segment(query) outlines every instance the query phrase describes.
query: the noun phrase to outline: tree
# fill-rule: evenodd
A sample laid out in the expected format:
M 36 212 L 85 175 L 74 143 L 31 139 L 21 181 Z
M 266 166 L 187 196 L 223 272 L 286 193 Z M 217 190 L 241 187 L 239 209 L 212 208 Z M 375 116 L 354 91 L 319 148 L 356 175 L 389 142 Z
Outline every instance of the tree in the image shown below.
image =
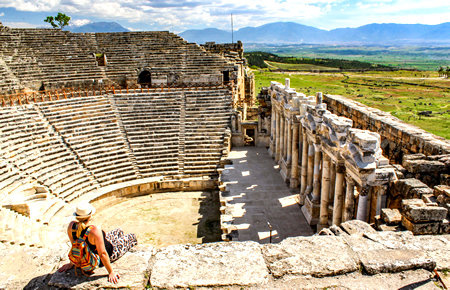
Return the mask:
M 63 13 L 59 12 L 56 17 L 50 16 L 49 16 L 43 21 L 51 24 L 53 28 L 58 28 L 62 30 L 64 27 L 69 25 L 69 23 L 70 19 L 72 18 Z

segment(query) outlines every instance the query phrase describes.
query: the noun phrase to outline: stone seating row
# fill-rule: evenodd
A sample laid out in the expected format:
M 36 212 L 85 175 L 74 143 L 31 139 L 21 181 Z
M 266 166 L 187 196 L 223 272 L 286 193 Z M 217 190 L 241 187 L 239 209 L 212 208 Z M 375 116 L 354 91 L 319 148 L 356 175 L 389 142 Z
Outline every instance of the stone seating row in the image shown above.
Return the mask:
M 28 130 L 17 135 L 17 141 L 25 137 L 31 145 L 37 144 L 32 128 L 36 127 L 43 132 L 47 130 L 45 139 L 39 141 L 42 146 L 32 147 L 39 158 L 32 157 L 32 154 L 22 155 L 28 150 L 20 151 L 20 166 L 31 165 L 21 173 L 33 178 L 49 188 L 50 192 L 61 198 L 60 202 L 50 206 L 44 219 L 48 222 L 54 214 L 64 207 L 65 202 L 71 202 L 87 194 L 93 193 L 101 187 L 139 178 L 136 174 L 140 171 L 142 177 L 167 176 L 180 175 L 180 167 L 186 176 L 214 175 L 223 149 L 223 132 L 228 125 L 225 119 L 216 124 L 209 125 L 189 116 L 185 125 L 184 109 L 181 118 L 181 89 L 171 92 L 152 92 L 153 96 L 136 95 L 102 96 L 86 98 L 77 98 L 41 103 L 33 105 L 3 108 L 7 111 L 0 110 L 0 118 L 13 119 L 16 123 L 15 127 Z M 112 112 L 104 121 L 109 122 L 109 126 L 97 127 L 100 121 L 88 122 L 96 110 L 108 111 L 101 108 L 109 105 Z M 167 105 L 177 103 L 175 115 L 154 114 L 162 118 L 146 118 L 151 111 Z M 71 119 L 71 114 L 76 115 L 81 128 L 70 128 L 65 131 L 65 121 Z M 213 93 L 199 89 L 188 93 L 193 96 L 197 95 L 198 100 Z M 136 159 L 136 166 L 122 167 L 117 165 L 132 159 Z M 209 106 L 221 105 L 223 97 L 215 101 L 212 97 Z M 17 118 L 13 116 L 8 110 L 16 111 Z M 134 121 L 132 112 L 136 108 L 144 108 L 134 113 Z M 147 136 L 153 132 L 161 137 Z M 128 104 L 139 99 L 140 104 Z M 165 122 L 169 122 L 169 130 L 164 126 Z M 209 136 L 198 138 L 194 134 Z M 204 113 L 204 118 L 214 117 Z M 24 124 L 31 119 L 31 126 Z M 195 110 L 204 110 L 203 106 Z M 109 136 L 113 127 L 113 136 Z M 25 148 L 14 148 L 19 151 Z M 110 122 L 114 117 L 116 122 Z M 128 119 L 122 120 L 123 115 Z M 79 135 L 73 137 L 74 132 Z M 86 116 L 88 120 L 82 120 Z
M 138 65 L 144 60 L 149 63 L 157 70 L 170 71 L 178 70 L 187 73 L 200 73 L 211 74 L 214 65 L 220 72 L 224 66 L 229 66 L 223 58 L 210 55 L 198 46 L 188 43 L 178 36 L 165 32 L 158 34 L 135 33 L 125 34 L 90 34 L 54 33 L 43 30 L 19 30 L 13 29 L 7 32 L 1 31 L 0 38 L 5 40 L 6 44 L 0 49 L 4 55 L 12 53 L 12 58 L 7 59 L 9 65 L 21 81 L 28 82 L 39 80 L 58 83 L 85 78 L 94 79 L 104 71 L 107 77 L 113 77 L 117 74 L 116 70 L 120 70 L 119 75 L 127 75 L 127 69 L 123 69 L 124 63 L 130 63 L 130 67 Z M 108 65 L 103 68 L 99 68 L 92 53 L 101 52 L 106 53 L 108 60 Z M 24 60 L 28 64 L 26 69 L 23 65 L 14 66 Z M 168 62 L 172 65 L 166 68 L 170 55 L 174 58 Z M 135 75 L 134 70 L 129 70 L 128 75 Z
M 0 242 L 8 244 L 14 244 L 33 247 L 44 247 L 52 244 L 56 240 L 64 240 L 66 234 L 58 228 L 53 228 L 45 225 L 39 222 L 34 221 L 28 217 L 8 209 L 0 207 Z
M 32 138 L 18 138 L 16 144 L 20 144 L 19 148 L 8 142 L 1 143 L 4 146 L 0 152 L 5 159 L 16 165 L 23 175 L 32 177 L 49 187 L 53 194 L 58 196 L 63 193 L 68 196 L 72 194 L 77 190 L 78 194 L 82 194 L 76 186 L 81 184 L 94 182 L 88 178 L 82 178 L 89 175 L 78 162 L 76 156 L 68 150 L 57 136 L 51 134 L 49 128 L 45 129 L 43 120 L 39 120 L 39 116 L 31 105 L 22 109 L 28 108 L 28 110 L 16 111 L 16 115 L 10 110 L 11 116 L 17 117 L 12 121 L 16 121 L 16 128 L 20 131 L 21 127 L 26 126 L 27 128 L 42 127 L 38 134 L 30 136 Z M 79 176 L 76 180 L 64 179 L 73 175 Z M 2 133 L 2 140 L 9 136 Z M 28 122 L 31 120 L 37 120 L 34 122 Z M 17 135 L 21 136 L 19 131 Z M 42 136 L 38 135 L 46 134 Z

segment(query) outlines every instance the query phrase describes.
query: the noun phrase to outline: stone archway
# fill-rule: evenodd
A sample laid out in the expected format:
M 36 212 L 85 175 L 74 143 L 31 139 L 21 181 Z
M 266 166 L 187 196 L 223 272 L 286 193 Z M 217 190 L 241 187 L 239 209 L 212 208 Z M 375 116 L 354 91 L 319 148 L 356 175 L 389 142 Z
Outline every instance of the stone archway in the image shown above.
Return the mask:
M 138 80 L 138 84 L 139 84 L 144 87 L 151 87 L 151 75 L 150 71 L 147 70 L 143 70 L 143 71 L 139 73 Z

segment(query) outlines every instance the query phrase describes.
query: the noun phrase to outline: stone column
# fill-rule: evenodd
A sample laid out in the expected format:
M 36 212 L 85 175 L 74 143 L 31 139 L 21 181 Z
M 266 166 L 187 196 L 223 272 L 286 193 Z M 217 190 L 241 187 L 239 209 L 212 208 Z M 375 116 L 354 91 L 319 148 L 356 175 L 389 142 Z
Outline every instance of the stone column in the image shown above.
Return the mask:
M 335 202 L 334 201 L 335 183 L 336 179 L 336 165 L 334 162 L 330 162 L 330 174 L 329 172 L 330 182 L 329 199 L 329 201 Z
M 339 226 L 341 224 L 342 218 L 343 197 L 344 181 L 344 174 L 345 170 L 344 166 L 337 164 L 336 167 L 336 177 L 335 190 L 334 199 L 333 214 L 333 218 L 332 223 Z
M 302 161 L 303 143 L 303 132 L 301 123 L 298 123 L 298 149 L 299 155 L 298 164 L 301 168 Z M 299 175 L 299 179 L 300 181 L 300 177 Z
M 287 161 L 288 148 L 288 144 L 289 126 L 289 121 L 287 117 L 288 116 L 285 116 L 284 123 L 284 136 L 283 153 L 283 160 L 286 161 Z
M 359 195 L 357 214 L 357 215 L 356 219 L 367 222 L 368 221 L 370 201 L 370 187 L 368 186 L 363 186 Z
M 304 201 L 306 194 L 307 180 L 307 176 L 308 156 L 308 146 L 306 134 L 304 129 L 302 129 L 303 133 L 301 137 L 302 137 L 303 140 L 302 145 L 302 156 L 301 177 L 301 181 L 300 183 L 301 187 L 300 192 L 300 204 L 304 205 Z
M 273 142 L 274 138 L 275 138 L 274 134 L 274 130 L 275 126 L 276 118 L 275 106 L 273 104 L 271 107 L 271 121 L 270 136 L 271 141 Z M 274 103 L 272 100 L 272 104 Z
M 320 201 L 320 181 L 321 183 L 320 176 L 320 168 L 322 156 L 322 153 L 320 149 L 320 145 L 314 143 L 314 161 L 313 182 L 313 200 L 311 200 L 315 203 L 319 203 Z
M 329 200 L 330 178 L 330 157 L 324 153 L 323 157 L 322 178 L 321 190 L 320 211 L 320 218 L 318 230 L 328 227 L 328 210 Z
M 298 172 L 299 150 L 298 142 L 299 140 L 299 124 L 295 122 L 294 121 L 292 126 L 293 128 L 292 142 L 291 146 L 292 150 L 291 174 L 290 184 L 290 188 L 294 188 L 298 187 L 299 179 Z
M 377 195 L 377 200 L 376 215 L 381 215 L 381 210 L 382 208 L 386 208 L 387 204 L 386 186 L 378 186 L 377 189 L 376 193 Z
M 277 109 L 276 114 L 276 129 L 275 133 L 276 137 L 275 144 L 275 161 L 276 163 L 279 161 L 280 151 L 280 147 L 281 141 L 280 143 L 281 137 L 280 130 L 281 126 L 280 124 L 281 118 L 280 113 Z
M 305 195 L 307 195 L 311 193 L 313 188 L 314 167 L 314 145 L 312 144 L 308 144 L 308 153 L 307 180 L 307 185 Z
M 285 120 L 284 115 L 281 115 L 280 118 L 280 150 L 278 160 L 279 162 L 283 159 L 284 155 L 285 134 Z
M 292 142 L 292 120 L 287 120 L 287 159 L 286 157 L 287 164 L 291 164 L 292 158 L 292 147 L 293 149 Z
M 354 205 L 354 188 L 355 184 L 354 180 L 350 176 L 346 176 L 346 190 L 344 207 L 343 222 L 348 221 L 353 219 Z

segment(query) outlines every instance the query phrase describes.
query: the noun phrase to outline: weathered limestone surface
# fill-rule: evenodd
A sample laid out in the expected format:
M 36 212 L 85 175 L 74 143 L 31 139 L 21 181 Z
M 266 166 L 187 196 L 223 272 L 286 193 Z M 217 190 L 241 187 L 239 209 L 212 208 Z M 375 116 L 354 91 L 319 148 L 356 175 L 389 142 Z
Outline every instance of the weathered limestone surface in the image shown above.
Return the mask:
M 116 285 L 107 281 L 108 273 L 104 267 L 97 269 L 93 275 L 89 277 L 82 275 L 78 272 L 78 276 L 75 275 L 73 269 L 64 273 L 55 272 L 47 285 L 68 289 L 93 289 L 116 288 L 124 288 L 143 289 L 147 284 L 148 278 L 147 274 L 148 262 L 153 253 L 153 247 L 149 246 L 137 246 L 118 260 L 112 264 L 115 272 L 120 273 L 121 277 Z
M 430 222 L 414 223 L 404 216 L 402 216 L 402 225 L 408 230 L 412 232 L 417 235 L 426 235 L 430 234 L 430 235 L 434 234 L 438 234 L 440 229 L 440 222 Z
M 42 285 L 47 278 L 48 274 L 55 270 L 59 263 L 61 255 L 66 255 L 68 248 L 63 245 L 53 245 L 53 249 L 44 248 L 26 247 L 15 245 L 8 245 L 0 242 L 0 289 L 21 289 L 27 286 L 35 289 L 34 285 Z
M 406 218 L 414 223 L 425 222 L 441 222 L 447 215 L 447 209 L 442 207 L 434 206 L 426 206 L 422 200 L 411 199 L 413 200 L 403 200 L 402 204 L 403 208 L 403 214 Z
M 262 251 L 272 275 L 277 278 L 289 275 L 297 276 L 300 275 L 309 275 L 318 277 L 342 274 L 358 270 L 358 262 L 357 258 L 346 243 L 344 238 L 333 236 L 314 236 L 307 238 L 303 237 L 289 238 L 278 244 L 270 244 L 262 246 Z
M 385 235 L 378 233 L 366 234 L 366 238 L 359 237 L 354 235 L 345 238 L 352 249 L 357 255 L 362 265 L 367 273 L 372 274 L 392 272 L 397 272 L 419 268 L 433 270 L 437 262 L 421 249 L 416 247 L 407 247 L 405 243 L 415 239 L 410 233 L 402 234 L 392 233 Z
M 417 236 L 409 241 L 406 245 L 407 247 L 416 248 L 426 252 L 436 263 L 436 268 L 439 270 L 450 270 L 450 235 L 429 235 L 425 236 Z
M 154 287 L 166 288 L 171 287 L 186 287 L 240 285 L 252 285 L 263 284 L 267 282 L 269 275 L 268 271 L 261 253 L 260 245 L 255 242 L 234 242 L 226 243 L 216 243 L 196 245 L 180 245 L 170 246 L 162 249 L 157 252 L 150 262 L 151 270 L 150 284 Z
M 372 228 L 369 224 L 359 220 L 350 220 L 352 221 L 348 221 L 341 224 L 341 228 L 346 232 L 351 235 L 358 235 L 362 236 L 367 233 L 376 233 L 376 230 Z
M 49 287 L 75 289 L 129 288 L 141 289 L 148 286 L 157 288 L 194 287 L 228 287 L 233 290 L 243 286 L 268 289 L 298 288 L 314 281 L 338 282 L 348 278 L 378 280 L 373 276 L 384 275 L 387 285 L 401 276 L 392 273 L 399 272 L 432 270 L 435 266 L 440 272 L 450 270 L 450 235 L 414 236 L 410 231 L 398 232 L 373 232 L 368 228 L 352 225 L 356 230 L 350 235 L 343 231 L 327 230 L 325 236 L 299 237 L 288 238 L 279 243 L 262 245 L 254 242 L 226 242 L 196 245 L 181 245 L 171 246 L 157 250 L 150 246 L 138 246 L 114 263 L 114 268 L 122 277 L 116 285 L 107 282 L 107 273 L 105 269 L 98 269 L 94 275 L 88 278 L 74 275 L 72 271 L 65 273 L 55 272 L 67 256 L 67 248 L 56 251 L 32 248 L 22 252 L 23 247 L 9 247 L 0 242 L 0 255 L 7 256 L 9 251 L 16 257 L 27 264 L 11 263 L 11 259 L 0 259 L 0 286 L 7 289 L 45 289 Z M 23 271 L 29 263 L 28 273 Z M 324 280 L 313 280 L 321 276 Z M 341 236 L 333 236 L 335 231 Z M 347 227 L 353 223 L 345 222 Z M 363 271 L 357 271 L 362 267 Z
M 398 209 L 394 209 L 384 208 L 385 209 L 381 209 L 381 217 L 387 225 L 398 224 L 401 222 L 401 214 L 399 210 Z

